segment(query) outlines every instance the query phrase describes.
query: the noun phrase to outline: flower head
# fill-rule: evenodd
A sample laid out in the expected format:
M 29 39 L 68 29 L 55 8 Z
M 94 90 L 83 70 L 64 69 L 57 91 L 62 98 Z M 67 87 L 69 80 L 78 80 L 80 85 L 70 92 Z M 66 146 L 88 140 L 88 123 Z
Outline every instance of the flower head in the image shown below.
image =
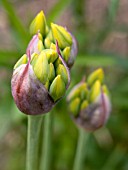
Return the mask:
M 55 49 L 56 40 L 58 42 L 58 46 L 60 50 L 61 55 L 67 64 L 69 68 L 71 68 L 75 61 L 76 56 L 78 51 L 77 42 L 75 38 L 67 29 L 67 28 L 61 26 L 53 23 L 52 22 L 50 27 L 49 28 L 46 22 L 46 19 L 44 14 L 42 10 L 35 18 L 32 22 L 30 26 L 30 33 L 33 35 L 40 33 L 41 36 L 38 38 L 40 39 L 39 44 L 38 46 L 41 48 L 51 49 Z M 41 43 L 42 40 L 42 45 Z
M 67 98 L 67 100 L 69 104 L 69 109 L 74 121 L 80 126 L 87 130 L 92 131 L 93 131 L 103 126 L 106 122 L 109 116 L 111 109 L 111 105 L 110 101 L 109 92 L 106 86 L 103 82 L 104 76 L 103 70 L 101 69 L 97 69 L 97 70 L 90 74 L 90 75 L 87 79 L 87 81 L 83 80 L 72 89 Z
M 16 64 L 14 67 L 14 70 L 11 83 L 12 87 L 12 94 L 17 105 L 19 109 L 23 112 L 27 114 L 31 114 L 33 115 L 45 113 L 51 110 L 52 108 L 58 100 L 62 97 L 63 97 L 69 85 L 70 81 L 70 74 L 67 66 L 62 57 L 55 51 L 50 49 L 48 50 L 42 50 L 41 53 L 37 54 L 37 53 L 30 54 L 31 48 L 28 53 L 24 55 L 21 58 Z M 55 66 L 55 62 L 57 59 L 61 59 L 61 64 Z
M 44 37 L 46 33 L 46 21 L 45 16 L 43 12 L 44 11 L 40 11 L 37 15 L 32 22 L 30 26 L 30 34 L 34 35 L 35 34 L 39 31 L 40 31 L 40 32 Z
M 17 106 L 22 112 L 26 114 L 35 115 L 45 113 L 51 110 L 54 105 L 64 96 L 67 89 L 70 83 L 70 73 L 69 68 L 73 65 L 75 57 L 77 53 L 77 46 L 75 38 L 64 28 L 55 24 L 51 24 L 51 28 L 50 29 L 46 23 L 46 20 L 43 12 L 41 11 L 35 18 L 32 22 L 30 26 L 30 34 L 34 35 L 28 45 L 26 52 L 18 61 L 15 65 L 14 68 L 11 84 L 12 90 L 12 94 L 15 102 Z M 57 30 L 54 29 L 55 26 Z

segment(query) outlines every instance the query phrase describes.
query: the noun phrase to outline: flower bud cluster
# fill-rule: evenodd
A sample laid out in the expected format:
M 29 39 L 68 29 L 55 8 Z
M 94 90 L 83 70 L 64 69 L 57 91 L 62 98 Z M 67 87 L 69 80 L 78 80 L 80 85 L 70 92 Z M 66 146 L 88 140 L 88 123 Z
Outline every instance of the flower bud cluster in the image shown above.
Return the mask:
M 104 73 L 102 69 L 100 68 L 99 68 L 89 75 L 86 81 L 84 80 L 83 80 L 72 89 L 67 98 L 67 100 L 69 104 L 69 109 L 75 122 L 80 126 L 87 130 L 92 131 L 93 131 L 103 126 L 106 122 L 109 116 L 111 110 L 111 106 L 110 101 L 109 92 L 106 85 L 104 83 Z
M 53 23 L 52 22 L 50 27 L 48 27 L 43 11 L 41 11 L 35 18 L 33 21 L 30 26 L 30 33 L 33 35 L 37 34 L 39 31 L 42 36 L 41 40 L 39 43 L 40 48 L 44 49 L 52 49 L 56 50 L 56 40 L 57 40 L 60 51 L 62 56 L 70 69 L 74 63 L 76 55 L 77 55 L 77 43 L 73 35 L 65 28 L 56 24 Z M 58 60 L 58 63 L 61 62 L 59 58 Z M 42 44 L 41 42 L 42 40 Z
M 35 18 L 32 22 L 30 26 L 30 32 L 33 36 L 33 37 L 29 44 L 25 54 L 21 57 L 15 65 L 11 83 L 12 89 L 12 94 L 17 105 L 20 110 L 24 113 L 32 115 L 41 114 L 50 111 L 57 101 L 61 99 L 64 95 L 70 83 L 70 73 L 69 68 L 73 65 L 77 52 L 77 46 L 75 38 L 63 27 L 52 23 L 50 28 L 48 27 L 43 11 L 41 11 Z

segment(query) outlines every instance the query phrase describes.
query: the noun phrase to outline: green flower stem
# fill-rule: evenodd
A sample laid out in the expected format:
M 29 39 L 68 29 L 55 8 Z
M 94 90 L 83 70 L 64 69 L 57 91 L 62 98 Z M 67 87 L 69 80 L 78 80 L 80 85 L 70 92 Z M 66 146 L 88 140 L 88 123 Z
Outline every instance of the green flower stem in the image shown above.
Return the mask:
M 39 143 L 40 133 L 42 122 L 42 116 L 28 116 L 28 128 L 27 143 L 27 157 L 26 166 L 26 170 L 38 170 L 39 158 L 37 157 L 39 157 L 38 153 L 39 155 Z
M 85 156 L 85 154 L 87 146 L 86 145 L 89 134 L 90 133 L 86 133 L 83 129 L 80 128 L 79 130 L 79 134 L 77 146 L 76 153 L 74 161 L 73 170 L 83 170 L 83 163 Z
M 46 114 L 44 118 L 44 128 L 43 137 L 43 141 L 42 154 L 40 164 L 40 170 L 50 170 L 51 160 L 51 148 L 52 150 L 51 146 L 52 138 L 51 140 L 52 132 L 52 121 L 53 117 L 52 116 L 52 112 L 51 114 L 50 112 Z

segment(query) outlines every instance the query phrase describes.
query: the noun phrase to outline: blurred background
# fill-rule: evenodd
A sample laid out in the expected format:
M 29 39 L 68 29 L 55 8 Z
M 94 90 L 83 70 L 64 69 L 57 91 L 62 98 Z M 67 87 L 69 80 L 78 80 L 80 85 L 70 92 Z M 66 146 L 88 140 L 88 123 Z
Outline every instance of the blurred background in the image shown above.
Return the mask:
M 24 170 L 25 168 L 26 145 L 27 123 L 27 116 L 26 116 L 19 112 L 14 103 L 11 94 L 10 83 L 14 64 L 25 52 L 25 50 L 30 39 L 29 33 L 29 25 L 32 20 L 39 11 L 43 10 L 49 23 L 52 22 L 65 26 L 76 36 L 79 46 L 79 52 L 74 66 L 71 72 L 72 80 L 70 88 L 81 80 L 83 75 L 87 75 L 96 68 L 103 67 L 106 77 L 106 83 L 110 89 L 112 104 L 112 110 L 110 118 L 105 127 L 98 130 L 94 133 L 90 134 L 85 149 L 85 158 L 84 162 L 85 166 L 83 170 L 128 170 L 128 1 L 126 0 L 45 0 L 0 0 L 0 170 Z M 53 127 L 52 154 L 52 159 L 51 170 L 71 170 L 73 165 L 78 134 L 78 130 L 76 126 L 72 121 L 68 113 L 65 97 L 53 110 Z

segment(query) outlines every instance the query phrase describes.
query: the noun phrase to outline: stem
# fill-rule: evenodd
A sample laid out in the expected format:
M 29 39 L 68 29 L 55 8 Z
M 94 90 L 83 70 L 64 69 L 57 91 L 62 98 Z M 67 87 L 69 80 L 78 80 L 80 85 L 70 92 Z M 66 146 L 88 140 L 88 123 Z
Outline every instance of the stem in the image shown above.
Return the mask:
M 39 146 L 39 140 L 41 127 L 42 121 L 42 116 L 28 116 L 28 128 L 27 143 L 27 154 L 26 169 L 29 170 L 37 170 L 38 168 L 38 164 L 39 158 L 38 160 Z
M 83 163 L 85 156 L 85 150 L 87 141 L 89 134 L 85 133 L 85 131 L 84 130 L 80 128 L 79 131 L 79 136 L 77 146 L 76 153 L 74 161 L 73 170 L 83 170 Z
M 52 132 L 52 118 L 53 120 L 52 115 L 52 113 L 48 112 L 50 113 L 47 113 L 44 119 L 44 126 L 43 141 L 42 154 L 41 159 L 40 170 L 48 170 L 50 169 L 51 161 L 51 142 L 52 138 L 51 140 Z

